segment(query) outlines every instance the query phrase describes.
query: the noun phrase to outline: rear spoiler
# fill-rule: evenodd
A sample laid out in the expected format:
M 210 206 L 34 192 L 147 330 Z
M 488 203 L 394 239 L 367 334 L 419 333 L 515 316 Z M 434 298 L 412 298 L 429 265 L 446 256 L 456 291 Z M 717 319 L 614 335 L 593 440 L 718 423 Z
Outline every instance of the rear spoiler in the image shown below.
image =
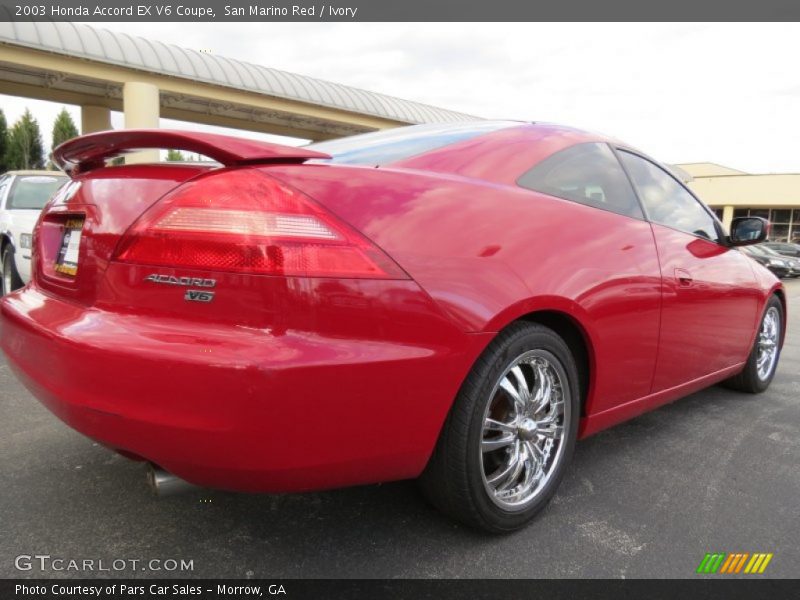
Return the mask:
M 204 155 L 226 166 L 271 162 L 302 162 L 309 159 L 328 159 L 329 155 L 311 150 L 209 133 L 154 129 L 128 129 L 130 130 L 107 131 L 85 135 L 62 143 L 53 152 L 53 162 L 71 176 L 104 166 L 107 159 L 130 151 L 146 149 L 175 149 Z

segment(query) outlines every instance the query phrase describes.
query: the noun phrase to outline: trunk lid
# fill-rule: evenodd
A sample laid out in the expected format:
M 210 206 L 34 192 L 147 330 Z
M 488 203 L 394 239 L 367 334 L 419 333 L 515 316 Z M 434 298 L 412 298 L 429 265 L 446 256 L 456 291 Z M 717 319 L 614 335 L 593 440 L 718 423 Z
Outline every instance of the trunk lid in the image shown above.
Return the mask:
M 210 169 L 211 167 L 163 164 L 159 165 L 123 166 L 97 170 L 77 177 L 57 194 L 46 208 L 35 231 L 34 246 L 33 279 L 43 288 L 53 293 L 87 304 L 92 303 L 103 275 L 121 237 L 139 216 L 166 193 L 188 180 Z M 78 231 L 76 268 L 73 273 L 59 270 L 59 253 L 63 253 L 68 229 L 74 237 Z

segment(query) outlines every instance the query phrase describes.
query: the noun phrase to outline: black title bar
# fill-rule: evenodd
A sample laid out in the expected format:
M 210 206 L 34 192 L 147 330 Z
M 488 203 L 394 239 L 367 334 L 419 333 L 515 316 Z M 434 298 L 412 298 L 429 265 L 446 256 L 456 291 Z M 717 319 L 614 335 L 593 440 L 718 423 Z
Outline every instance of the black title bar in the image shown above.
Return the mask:
M 260 0 L 6 0 L 0 0 L 0 21 L 69 21 L 236 22 L 266 21 L 287 22 L 467 22 L 628 21 L 800 21 L 800 3 L 795 0 L 761 0 L 757 2 L 733 2 L 729 0 L 672 0 L 661 2 L 637 0 Z
M 55 600 L 97 598 L 105 600 L 129 599 L 150 600 L 178 599 L 215 600 L 233 598 L 264 598 L 302 600 L 334 598 L 352 600 L 404 599 L 417 600 L 457 598 L 475 600 L 517 599 L 576 600 L 607 600 L 696 598 L 734 600 L 750 598 L 789 598 L 796 589 L 796 580 L 766 580 L 759 578 L 723 578 L 699 576 L 690 580 L 533 580 L 526 579 L 458 580 L 299 580 L 295 579 L 223 580 L 63 579 L 55 580 L 0 580 L 0 597 L 4 600 L 31 598 Z

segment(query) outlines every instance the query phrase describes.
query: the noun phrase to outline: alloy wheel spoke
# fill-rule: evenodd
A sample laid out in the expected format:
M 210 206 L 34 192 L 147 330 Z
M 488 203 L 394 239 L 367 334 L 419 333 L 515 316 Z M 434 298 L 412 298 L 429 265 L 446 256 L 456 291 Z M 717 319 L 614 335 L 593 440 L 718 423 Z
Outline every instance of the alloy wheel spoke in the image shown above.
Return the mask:
M 539 447 L 538 443 L 532 440 L 528 442 L 528 449 L 536 456 L 539 461 L 543 461 L 545 457 L 545 454 L 543 449 Z
M 516 388 L 506 375 L 503 379 L 500 384 L 501 389 L 505 391 L 511 399 L 513 404 L 515 413 L 518 415 L 522 414 L 524 405 L 524 401 L 519 394 Z
M 484 431 L 493 431 L 507 433 L 516 433 L 516 427 L 514 423 L 505 423 L 488 417 L 485 421 Z
M 541 430 L 542 429 L 550 427 L 557 424 L 558 419 L 559 415 L 554 415 L 548 414 L 543 418 L 536 421 L 537 429 Z
M 563 399 L 559 393 L 557 399 L 551 400 L 550 405 L 550 410 L 546 413 L 545 418 L 554 418 L 562 415 L 564 411 L 564 403 Z
M 538 447 L 531 441 L 525 441 L 526 451 L 526 471 L 523 485 L 525 492 L 529 491 L 532 486 L 537 485 L 543 474 L 543 455 Z
M 515 443 L 517 439 L 516 435 L 509 433 L 495 438 L 483 439 L 482 441 L 481 448 L 483 453 L 490 452 L 500 449 Z
M 518 458 L 513 468 L 503 483 L 497 486 L 496 491 L 497 493 L 501 493 L 511 488 L 518 479 L 524 467 L 524 458 L 521 452 L 518 452 Z M 519 446 L 517 446 L 518 450 Z
M 547 405 L 551 398 L 553 386 L 552 378 L 547 371 L 547 367 L 539 362 L 537 362 L 533 365 L 536 375 L 536 382 L 535 391 L 532 402 L 534 414 L 542 411 Z
M 510 454 L 508 462 L 506 463 L 491 475 L 492 476 L 487 477 L 487 482 L 492 485 L 500 485 L 504 484 L 515 469 L 520 459 L 519 445 L 517 443 Z
M 542 428 L 537 430 L 539 435 L 545 438 L 560 439 L 563 435 L 563 426 L 554 423 Z
M 516 387 L 519 397 L 524 404 L 530 401 L 530 392 L 528 383 L 519 365 L 516 365 L 508 372 L 513 375 L 516 380 Z

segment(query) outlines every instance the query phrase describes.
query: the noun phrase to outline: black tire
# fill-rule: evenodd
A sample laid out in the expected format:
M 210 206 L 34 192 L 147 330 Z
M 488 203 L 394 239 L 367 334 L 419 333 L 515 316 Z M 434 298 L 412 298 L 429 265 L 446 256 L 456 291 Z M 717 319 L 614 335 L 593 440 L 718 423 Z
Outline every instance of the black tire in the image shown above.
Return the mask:
M 477 361 L 461 388 L 441 432 L 434 452 L 419 481 L 423 492 L 432 504 L 446 514 L 470 526 L 492 533 L 506 533 L 522 528 L 547 505 L 553 496 L 573 455 L 580 414 L 580 390 L 577 364 L 567 344 L 552 330 L 539 324 L 519 322 L 512 325 L 498 335 Z M 499 505 L 490 493 L 489 475 L 484 473 L 483 444 L 487 439 L 484 423 L 489 410 L 496 405 L 501 381 L 519 358 L 535 354 L 531 360 L 545 358 L 557 376 L 561 411 L 562 436 L 553 457 L 548 477 L 539 482 L 536 494 L 512 510 Z M 519 455 L 520 442 L 515 442 L 517 463 L 522 462 Z M 514 451 L 508 448 L 501 460 L 506 461 Z M 546 465 L 550 459 L 549 450 L 541 464 Z M 497 433 L 503 437 L 514 433 Z
M 740 391 L 754 394 L 763 392 L 768 388 L 775 374 L 780 357 L 784 316 L 783 306 L 779 298 L 773 295 L 767 303 L 759 325 L 759 329 L 750 354 L 743 370 L 738 374 L 722 383 L 727 387 Z M 777 326 L 778 334 L 777 345 L 775 350 L 776 355 L 769 371 L 764 377 L 760 376 L 758 367 L 759 349 L 759 341 L 764 323 L 771 311 L 776 311 L 779 319 Z
M 0 280 L 1 291 L 3 296 L 20 288 L 24 285 L 17 271 L 14 259 L 14 250 L 12 246 L 8 244 L 2 254 L 2 276 Z

